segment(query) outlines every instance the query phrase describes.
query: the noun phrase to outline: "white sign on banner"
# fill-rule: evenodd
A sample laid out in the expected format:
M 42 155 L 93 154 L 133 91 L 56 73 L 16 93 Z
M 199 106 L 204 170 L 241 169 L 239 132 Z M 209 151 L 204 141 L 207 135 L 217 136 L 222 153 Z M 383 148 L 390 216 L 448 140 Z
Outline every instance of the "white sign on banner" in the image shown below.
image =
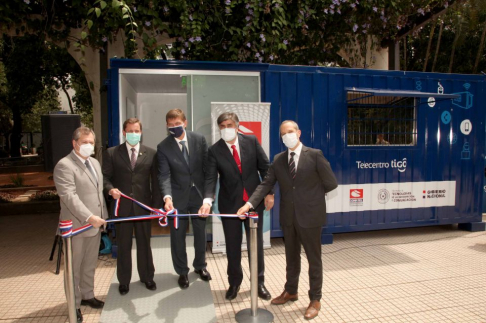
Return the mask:
M 448 206 L 455 206 L 456 181 L 432 181 L 430 182 L 380 183 L 339 185 L 339 187 L 327 194 L 326 213 L 350 212 L 376 210 L 384 210 L 435 207 Z
M 240 121 L 239 128 L 239 133 L 256 136 L 266 154 L 270 159 L 270 136 L 269 132 L 270 126 L 270 103 L 250 103 L 246 102 L 242 103 L 228 102 L 211 102 L 211 134 L 212 144 L 216 143 L 220 138 L 220 132 L 216 120 L 223 112 L 232 112 L 237 114 Z M 214 253 L 226 252 L 224 234 L 221 221 L 219 217 L 213 217 L 212 220 L 213 246 L 212 251 Z M 263 233 L 264 248 L 270 248 L 270 212 L 264 210 Z M 242 249 L 246 251 L 246 236 L 242 225 L 243 235 Z M 213 213 L 219 213 L 217 205 L 217 197 L 213 204 Z M 219 190 L 219 184 L 217 188 L 216 197 Z

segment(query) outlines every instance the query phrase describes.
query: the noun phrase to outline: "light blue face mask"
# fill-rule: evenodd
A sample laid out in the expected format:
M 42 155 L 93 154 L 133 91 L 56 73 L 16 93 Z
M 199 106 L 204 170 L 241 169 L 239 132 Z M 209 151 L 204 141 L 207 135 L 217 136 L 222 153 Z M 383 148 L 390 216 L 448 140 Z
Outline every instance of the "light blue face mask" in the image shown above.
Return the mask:
M 126 140 L 129 144 L 133 146 L 137 145 L 140 141 L 141 135 L 140 133 L 126 133 Z

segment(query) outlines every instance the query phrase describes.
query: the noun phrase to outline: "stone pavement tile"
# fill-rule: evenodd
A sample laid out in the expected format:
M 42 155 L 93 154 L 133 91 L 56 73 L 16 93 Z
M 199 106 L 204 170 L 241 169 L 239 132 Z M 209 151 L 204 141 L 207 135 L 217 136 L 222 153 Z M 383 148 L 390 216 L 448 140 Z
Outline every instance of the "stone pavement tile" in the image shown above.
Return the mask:
M 371 312 L 367 310 L 366 304 L 354 304 L 351 306 L 349 305 L 345 306 L 341 306 L 332 308 L 343 320 L 345 322 L 351 322 L 356 321 L 369 320 L 375 318 Z
M 421 297 L 411 296 L 413 297 L 407 297 L 397 298 L 389 300 L 389 302 L 402 311 L 402 313 L 409 314 L 419 312 L 428 311 L 432 310 L 432 308 L 422 301 Z
M 422 312 L 417 312 L 408 314 L 409 317 L 416 322 L 439 323 L 455 323 L 455 321 L 451 320 L 438 311 L 420 311 Z
M 437 313 L 445 317 L 449 320 L 456 323 L 463 322 L 484 322 L 484 318 L 475 313 L 469 309 L 462 306 L 453 307 L 437 310 Z M 484 306 L 484 300 L 483 303 Z M 480 306 L 482 305 L 477 305 Z
M 381 301 L 376 301 L 364 303 L 362 304 L 371 315 L 375 318 L 380 318 L 389 316 L 393 316 L 405 314 L 405 312 L 403 311 L 398 307 L 394 305 L 391 301 L 387 300 L 379 300 Z

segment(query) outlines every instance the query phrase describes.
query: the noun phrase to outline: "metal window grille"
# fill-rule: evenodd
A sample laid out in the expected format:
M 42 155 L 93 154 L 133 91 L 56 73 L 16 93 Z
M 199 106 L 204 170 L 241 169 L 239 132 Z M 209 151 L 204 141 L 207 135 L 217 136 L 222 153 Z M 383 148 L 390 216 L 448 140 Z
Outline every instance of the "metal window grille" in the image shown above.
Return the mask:
M 416 102 L 416 98 L 412 97 L 384 96 L 376 96 L 365 93 L 349 91 L 347 94 L 347 145 L 350 146 L 415 146 L 417 138 Z

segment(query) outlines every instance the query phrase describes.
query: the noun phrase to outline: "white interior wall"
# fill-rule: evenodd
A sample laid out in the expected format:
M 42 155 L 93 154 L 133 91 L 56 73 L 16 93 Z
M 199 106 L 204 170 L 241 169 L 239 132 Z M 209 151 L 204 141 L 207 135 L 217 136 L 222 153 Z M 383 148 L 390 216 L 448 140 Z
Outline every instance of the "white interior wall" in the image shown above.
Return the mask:
M 127 80 L 125 75 L 121 74 L 120 94 L 120 143 L 124 142 L 122 131 L 123 122 L 128 118 L 134 117 L 138 117 L 137 111 L 136 107 L 138 106 L 137 97 L 137 93 L 131 85 Z
M 143 127 L 143 136 L 142 141 L 144 145 L 156 149 L 157 145 L 167 136 L 167 132 L 165 116 L 169 110 L 177 108 L 181 109 L 187 114 L 187 93 L 137 93 L 137 111 L 138 117 L 142 123 Z

